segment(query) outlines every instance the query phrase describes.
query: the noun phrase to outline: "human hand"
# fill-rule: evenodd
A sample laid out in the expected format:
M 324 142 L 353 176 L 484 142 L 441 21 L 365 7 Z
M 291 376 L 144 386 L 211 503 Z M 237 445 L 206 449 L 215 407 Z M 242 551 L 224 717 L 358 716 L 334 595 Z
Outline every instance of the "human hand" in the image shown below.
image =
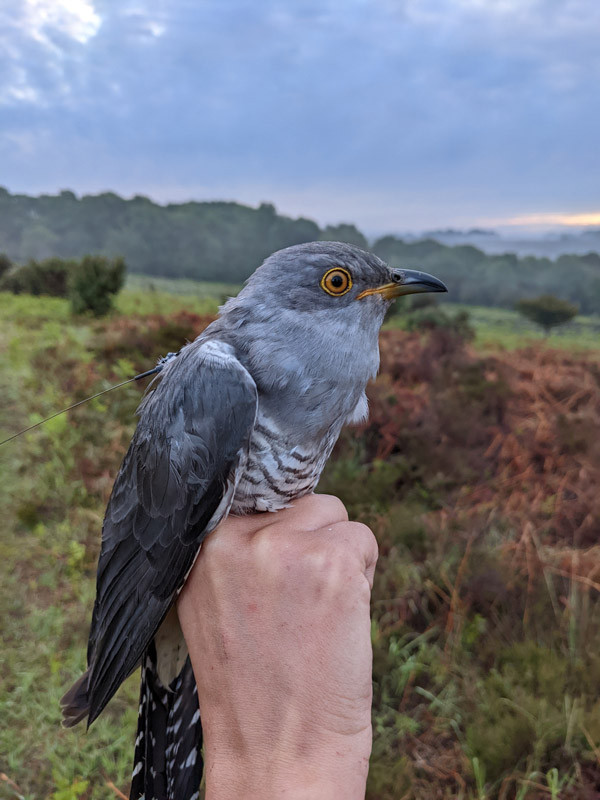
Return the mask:
M 324 495 L 310 495 L 295 501 L 293 507 L 279 512 L 228 518 L 208 538 L 178 600 L 178 612 L 196 676 L 204 736 L 206 775 L 206 800 L 269 800 L 280 797 L 289 800 L 358 800 L 364 796 L 371 744 L 372 660 L 369 601 L 378 549 L 373 535 L 365 525 L 348 521 L 345 509 L 338 499 Z

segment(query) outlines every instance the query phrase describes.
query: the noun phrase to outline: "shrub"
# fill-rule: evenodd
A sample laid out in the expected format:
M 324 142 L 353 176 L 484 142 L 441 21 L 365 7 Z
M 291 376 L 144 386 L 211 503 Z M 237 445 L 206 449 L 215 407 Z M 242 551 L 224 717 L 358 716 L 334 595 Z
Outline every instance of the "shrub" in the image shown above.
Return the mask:
M 552 328 L 570 321 L 578 314 L 578 307 L 553 295 L 543 295 L 534 299 L 524 299 L 519 301 L 516 305 L 516 310 L 521 314 L 543 328 L 547 336 Z
M 125 276 L 125 262 L 121 257 L 110 260 L 105 257 L 88 255 L 75 265 L 70 274 L 68 284 L 69 296 L 73 312 L 78 313 L 90 312 L 97 316 L 101 316 L 105 314 L 111 309 L 113 296 L 123 287 Z
M 31 260 L 24 266 L 11 266 L 2 274 L 2 268 L 0 264 L 0 289 L 18 294 L 45 295 L 63 297 L 67 295 L 68 275 L 76 262 L 55 258 L 50 258 L 42 261 Z

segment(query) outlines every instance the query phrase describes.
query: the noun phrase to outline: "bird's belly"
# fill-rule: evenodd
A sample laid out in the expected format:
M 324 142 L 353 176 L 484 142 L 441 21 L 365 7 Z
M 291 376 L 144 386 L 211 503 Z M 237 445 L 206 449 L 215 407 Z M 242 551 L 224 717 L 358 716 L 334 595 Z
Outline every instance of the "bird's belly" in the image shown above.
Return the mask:
M 274 511 L 287 507 L 293 499 L 311 492 L 317 484 L 324 466 L 330 454 L 339 432 L 330 432 L 319 444 L 294 445 L 277 428 L 271 421 L 260 416 L 252 434 L 248 455 L 239 466 L 239 476 L 231 509 L 233 514 L 267 511 Z

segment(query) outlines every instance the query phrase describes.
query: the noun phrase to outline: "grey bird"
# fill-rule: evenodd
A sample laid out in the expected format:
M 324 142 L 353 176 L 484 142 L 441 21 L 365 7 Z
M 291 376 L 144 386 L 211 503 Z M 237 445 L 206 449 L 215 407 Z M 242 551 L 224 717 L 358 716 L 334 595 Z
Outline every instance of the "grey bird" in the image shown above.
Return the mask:
M 97 577 L 97 591 L 88 646 L 88 669 L 62 699 L 64 724 L 70 727 L 85 718 L 91 725 L 127 676 L 142 664 L 142 682 L 130 800 L 197 800 L 202 772 L 201 750 L 202 734 L 196 684 L 174 606 L 204 539 L 227 515 L 278 510 L 313 490 L 344 424 L 359 422 L 367 417 L 366 383 L 376 375 L 379 363 L 378 334 L 387 309 L 395 297 L 418 292 L 444 292 L 447 288 L 437 279 L 423 272 L 391 268 L 374 255 L 344 243 L 317 242 L 294 246 L 273 254 L 256 270 L 238 296 L 226 302 L 214 323 L 164 365 L 140 406 L 138 425 L 113 487 L 104 521 Z

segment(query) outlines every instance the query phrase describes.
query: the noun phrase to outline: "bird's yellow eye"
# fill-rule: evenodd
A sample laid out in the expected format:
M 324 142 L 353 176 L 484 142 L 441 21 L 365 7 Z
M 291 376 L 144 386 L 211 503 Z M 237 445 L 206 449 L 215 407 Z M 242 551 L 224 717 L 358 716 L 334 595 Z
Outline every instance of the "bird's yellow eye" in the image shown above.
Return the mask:
M 352 287 L 352 281 L 351 274 L 345 269 L 339 267 L 328 270 L 323 276 L 320 283 L 321 288 L 330 295 L 335 296 L 340 296 L 348 292 Z

